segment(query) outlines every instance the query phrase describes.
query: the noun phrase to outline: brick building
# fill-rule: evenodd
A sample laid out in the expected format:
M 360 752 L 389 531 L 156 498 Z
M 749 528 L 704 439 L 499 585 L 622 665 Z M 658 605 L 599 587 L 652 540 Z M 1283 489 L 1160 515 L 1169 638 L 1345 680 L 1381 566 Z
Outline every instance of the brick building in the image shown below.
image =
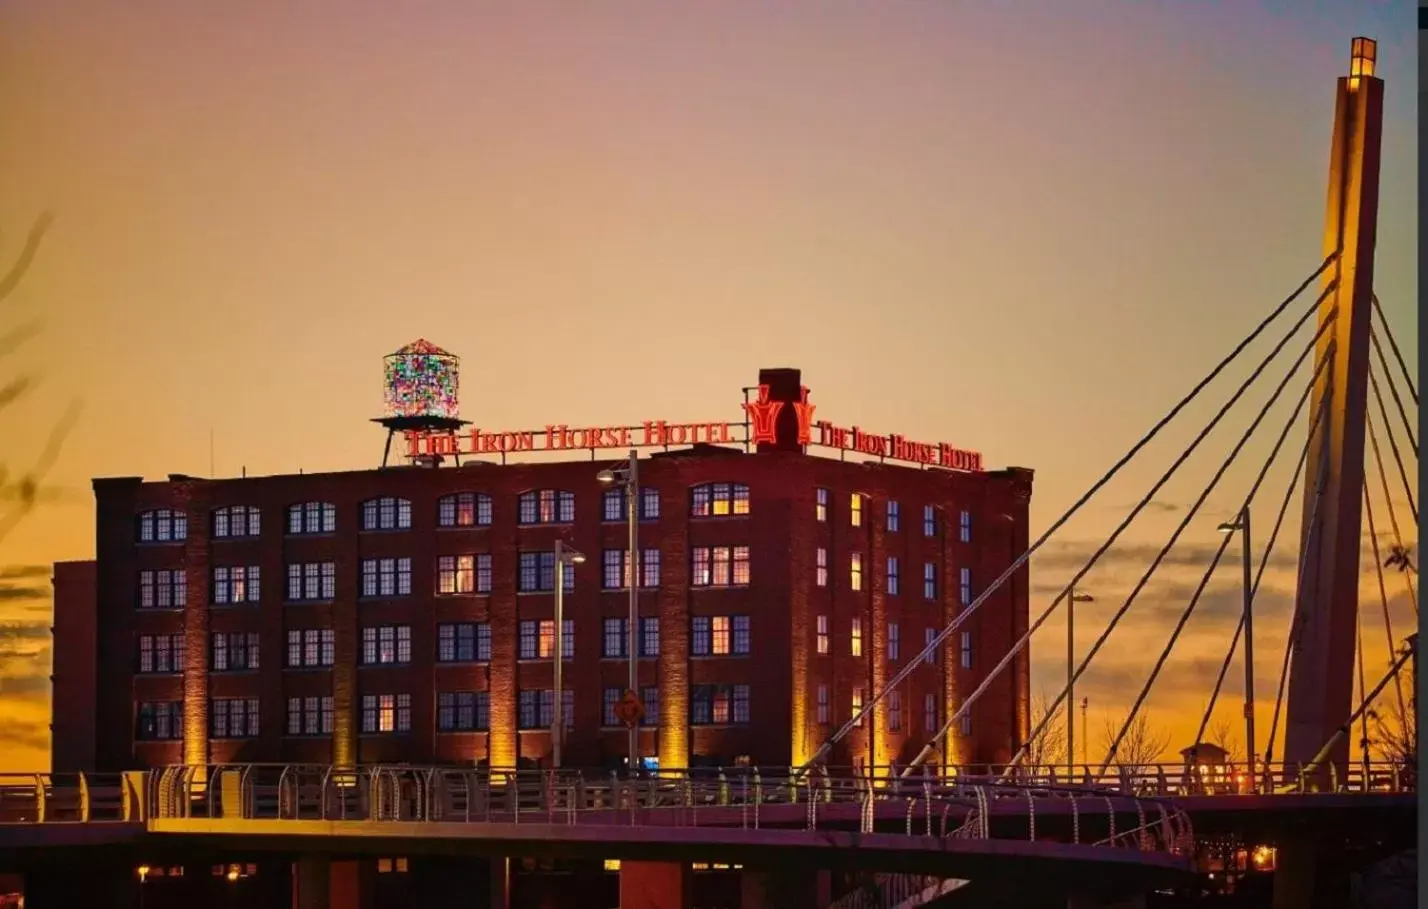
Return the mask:
M 96 561 L 56 565 L 54 769 L 123 768 L 185 762 L 454 763 L 509 767 L 548 762 L 552 719 L 554 544 L 558 538 L 587 558 L 565 571 L 564 766 L 619 767 L 629 750 L 614 708 L 627 685 L 627 537 L 623 490 L 602 485 L 595 474 L 625 452 L 587 451 L 583 460 L 513 462 L 525 433 L 476 435 L 477 459 L 442 467 L 430 456 L 379 470 L 242 478 L 96 479 Z M 971 454 L 814 422 L 797 370 L 766 370 L 743 423 L 658 425 L 660 448 L 639 458 L 640 639 L 641 753 L 664 766 L 800 763 L 1026 548 L 1031 471 L 942 470 L 925 462 L 979 466 Z M 832 754 L 830 764 L 906 762 L 1028 625 L 1028 583 L 1024 568 Z M 959 763 L 1005 761 L 1027 732 L 1029 663 L 1025 652 L 949 738 L 949 759 Z M 651 437 L 648 423 L 629 432 L 563 433 L 568 444 L 638 445 Z M 412 454 L 456 443 L 412 435 Z M 701 429 L 724 444 L 677 445 Z M 819 445 L 843 449 L 833 458 L 808 453 Z

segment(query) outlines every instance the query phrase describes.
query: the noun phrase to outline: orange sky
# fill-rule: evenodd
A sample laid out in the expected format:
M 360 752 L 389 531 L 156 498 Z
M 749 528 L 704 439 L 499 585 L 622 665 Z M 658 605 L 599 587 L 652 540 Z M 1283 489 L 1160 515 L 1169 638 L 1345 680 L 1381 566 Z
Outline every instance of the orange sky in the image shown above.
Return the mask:
M 0 364 L 44 383 L 0 414 L 0 462 L 23 471 L 64 404 L 78 397 L 86 408 L 50 478 L 53 499 L 0 545 L 0 771 L 48 764 L 48 562 L 93 556 L 90 476 L 208 472 L 211 431 L 218 474 L 371 467 L 379 454 L 380 356 L 419 335 L 464 356 L 463 415 L 489 427 L 737 416 L 738 391 L 761 366 L 801 366 L 823 417 L 981 449 L 988 464 L 1035 468 L 1034 529 L 1044 528 L 1215 361 L 1318 263 L 1333 90 L 1354 34 L 1377 35 L 1388 94 L 1377 289 L 1416 370 L 1414 7 L 1408 2 L 1237 3 L 1026 0 L 1016 4 L 788 2 L 427 3 L 401 9 L 375 2 L 201 4 L 13 1 L 0 6 L 0 262 L 8 261 L 32 218 L 52 208 L 58 220 L 28 280 L 0 311 L 0 333 L 39 316 L 46 332 Z M 1191 555 L 1145 592 L 1082 685 L 1096 728 L 1138 688 L 1217 539 L 1215 524 L 1234 510 L 1278 426 L 1272 420 L 1185 535 Z M 1153 693 L 1153 718 L 1187 744 L 1238 609 L 1238 573 L 1229 564 Z M 1251 415 L 1247 409 L 1158 498 L 1162 504 L 1126 535 L 1130 546 L 1086 579 L 1099 601 L 1081 611 L 1079 638 L 1097 634 Z M 1034 610 L 1062 583 L 1228 393 L 1225 383 L 1065 530 L 1034 572 Z M 1261 701 L 1275 686 L 1294 572 L 1279 567 L 1267 579 L 1257 629 Z M 1064 622 L 1053 621 L 1034 643 L 1037 688 L 1063 674 Z M 1386 660 L 1376 586 L 1366 586 L 1369 676 Z M 1262 494 L 1265 531 L 1304 436 L 1299 430 Z M 1236 668 L 1220 716 L 1238 715 Z M 1413 611 L 1397 601 L 1396 631 L 1408 629 Z

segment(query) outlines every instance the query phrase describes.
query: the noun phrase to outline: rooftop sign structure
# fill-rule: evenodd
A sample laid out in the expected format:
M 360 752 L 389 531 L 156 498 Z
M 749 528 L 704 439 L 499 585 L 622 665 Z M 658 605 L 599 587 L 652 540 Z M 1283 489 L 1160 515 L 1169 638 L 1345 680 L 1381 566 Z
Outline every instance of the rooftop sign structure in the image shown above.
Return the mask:
M 652 419 L 633 426 L 549 424 L 540 429 L 496 430 L 474 426 L 465 431 L 412 429 L 403 433 L 406 457 L 414 459 L 453 456 L 505 456 L 523 453 L 616 450 L 681 447 L 698 444 L 741 446 L 747 451 L 804 451 L 811 446 L 864 455 L 882 460 L 967 472 L 983 471 L 981 454 L 941 442 L 917 441 L 896 433 L 876 433 L 857 426 L 840 426 L 826 420 L 813 420 L 817 406 L 809 402 L 809 389 L 800 383 L 798 370 L 761 370 L 759 385 L 745 390 L 744 420 L 687 422 Z

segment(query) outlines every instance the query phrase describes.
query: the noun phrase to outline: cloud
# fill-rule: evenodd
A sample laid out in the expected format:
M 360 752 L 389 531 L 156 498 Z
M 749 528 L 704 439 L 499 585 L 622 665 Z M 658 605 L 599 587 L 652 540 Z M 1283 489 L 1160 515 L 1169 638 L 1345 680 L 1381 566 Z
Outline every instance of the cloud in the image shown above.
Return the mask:
M 0 581 L 23 580 L 42 578 L 48 579 L 53 571 L 50 565 L 31 564 L 29 565 L 14 565 L 0 567 Z
M 0 581 L 0 601 L 27 601 L 44 599 L 48 598 L 50 592 L 46 587 L 35 586 L 13 585 Z
M 46 725 L 42 722 L 29 721 L 16 717 L 0 715 L 0 741 L 6 742 L 7 746 L 16 750 L 27 749 L 49 752 L 50 738 Z
M 1031 557 L 1033 570 L 1080 569 L 1105 541 L 1072 541 L 1068 542 L 1050 542 Z M 1092 570 L 1114 570 L 1130 565 L 1139 566 L 1142 571 L 1152 563 L 1163 545 L 1144 543 L 1127 543 L 1113 546 L 1100 556 Z M 1208 567 L 1219 547 L 1219 543 L 1188 543 L 1181 541 L 1167 553 L 1160 565 L 1167 568 Z M 1297 568 L 1297 553 L 1285 551 L 1277 544 L 1269 562 L 1270 568 Z M 1231 566 L 1235 563 L 1222 556 L 1221 566 Z
M 13 565 L 0 567 L 0 602 L 10 601 L 15 602 L 37 600 L 49 600 L 51 591 L 47 583 L 35 583 L 38 579 L 43 578 L 47 581 L 51 573 L 50 567 L 43 565 Z

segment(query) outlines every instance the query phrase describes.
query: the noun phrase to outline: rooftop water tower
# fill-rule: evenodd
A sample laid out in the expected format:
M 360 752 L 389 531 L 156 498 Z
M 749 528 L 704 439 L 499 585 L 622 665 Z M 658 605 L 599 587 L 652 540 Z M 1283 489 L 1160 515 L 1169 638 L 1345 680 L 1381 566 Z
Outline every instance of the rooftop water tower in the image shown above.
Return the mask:
M 373 420 L 389 429 L 381 466 L 387 467 L 393 437 L 400 432 L 415 431 L 435 433 L 454 432 L 470 422 L 459 419 L 459 380 L 460 358 L 423 339 L 419 339 L 384 357 L 384 416 Z M 433 463 L 440 463 L 441 456 L 435 455 Z

